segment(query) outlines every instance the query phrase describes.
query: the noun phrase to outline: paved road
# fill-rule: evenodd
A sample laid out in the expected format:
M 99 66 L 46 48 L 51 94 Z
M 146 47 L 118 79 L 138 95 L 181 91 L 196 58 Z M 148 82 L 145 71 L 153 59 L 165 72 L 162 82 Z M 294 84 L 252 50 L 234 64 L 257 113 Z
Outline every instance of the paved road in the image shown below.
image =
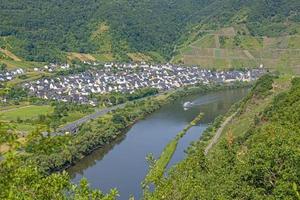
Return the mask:
M 213 138 L 211 142 L 209 144 L 205 149 L 204 153 L 206 156 L 211 149 L 218 141 L 226 125 L 235 117 L 238 112 L 235 112 L 235 113 L 228 117 L 221 125 L 216 132 L 216 133 Z
M 71 133 L 75 133 L 80 125 L 81 125 L 87 122 L 92 119 L 95 119 L 104 115 L 111 111 L 115 110 L 119 108 L 124 108 L 127 103 L 130 103 L 128 102 L 121 104 L 107 108 L 103 109 L 100 109 L 93 113 L 66 125 L 62 127 L 57 129 L 56 133 L 51 133 L 51 136 L 61 135 L 66 133 L 67 132 Z M 141 101 L 147 98 L 152 97 L 158 96 L 165 93 L 166 92 L 162 92 L 155 95 L 146 97 L 140 99 L 134 100 L 137 101 Z M 167 92 L 173 91 L 173 89 L 168 91 Z M 130 102 L 132 102 L 131 100 Z
M 95 119 L 106 114 L 111 111 L 115 110 L 119 108 L 124 108 L 126 104 L 127 103 L 121 104 L 108 108 L 95 110 L 97 111 L 93 113 L 77 120 L 73 122 L 66 125 L 65 126 L 58 129 L 57 130 L 58 133 L 63 133 L 68 132 L 72 133 L 76 132 L 77 128 L 81 125 L 85 123 L 90 120 Z M 57 133 L 52 134 L 50 135 L 57 135 Z
M 50 134 L 52 136 L 62 135 L 66 133 L 67 132 L 71 133 L 75 133 L 80 125 L 81 125 L 92 119 L 95 119 L 104 115 L 111 111 L 115 110 L 119 108 L 124 108 L 126 104 L 133 101 L 131 101 L 111 107 L 110 108 L 100 109 L 93 113 L 82 118 L 78 120 L 68 124 L 62 127 L 57 129 L 57 131 Z M 134 101 L 141 101 L 150 97 L 155 97 L 164 94 L 169 93 L 176 90 L 177 91 L 179 91 L 183 89 L 181 88 L 177 89 L 170 89 L 166 91 L 159 92 L 158 94 L 141 98 Z

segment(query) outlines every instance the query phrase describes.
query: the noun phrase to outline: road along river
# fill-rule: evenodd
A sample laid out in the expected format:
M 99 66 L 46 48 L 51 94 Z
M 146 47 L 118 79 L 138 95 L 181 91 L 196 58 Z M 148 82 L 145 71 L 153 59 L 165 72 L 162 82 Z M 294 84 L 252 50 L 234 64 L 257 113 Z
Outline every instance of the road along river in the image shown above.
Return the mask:
M 200 137 L 202 133 L 207 127 L 218 115 L 223 114 L 236 102 L 247 94 L 248 89 L 234 89 L 229 90 L 214 92 L 204 95 L 193 95 L 179 99 L 171 104 L 164 106 L 159 110 L 142 120 L 138 122 L 128 130 L 128 133 L 109 146 L 95 151 L 90 155 L 83 159 L 74 166 L 67 170 L 71 176 L 74 182 L 78 182 L 81 178 L 86 177 L 93 188 L 99 188 L 106 193 L 112 188 L 117 188 L 120 194 L 120 199 L 124 199 L 128 200 L 129 196 L 132 195 L 139 200 L 142 194 L 141 183 L 148 171 L 148 166 L 145 157 L 152 152 L 157 159 L 167 143 L 171 140 L 190 122 L 201 112 L 204 113 L 204 117 L 198 125 L 190 129 L 188 132 L 180 141 L 170 163 L 172 165 L 183 159 L 185 155 L 184 151 L 192 141 L 196 140 Z M 188 101 L 192 102 L 192 107 L 184 111 L 183 104 Z

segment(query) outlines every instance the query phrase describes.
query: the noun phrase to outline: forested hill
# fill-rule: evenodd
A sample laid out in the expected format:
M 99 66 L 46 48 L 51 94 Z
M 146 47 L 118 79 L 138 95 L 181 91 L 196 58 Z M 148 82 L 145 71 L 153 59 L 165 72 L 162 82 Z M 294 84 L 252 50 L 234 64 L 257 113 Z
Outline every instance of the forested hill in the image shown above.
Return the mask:
M 295 34 L 299 30 L 298 23 L 300 19 L 299 11 L 300 7 L 298 0 L 242 0 L 151 0 L 43 0 L 1 0 L 0 7 L 0 47 L 11 51 L 25 60 L 46 61 L 65 60 L 68 52 L 89 53 L 97 59 L 110 59 L 125 60 L 134 57 L 133 53 L 143 53 L 145 59 L 149 57 L 161 60 L 170 58 L 176 44 L 182 42 L 196 26 L 201 29 L 217 29 L 225 25 L 236 24 L 245 24 L 253 35 L 268 35 Z
M 185 200 L 204 199 L 251 199 L 256 200 L 291 199 L 296 200 L 300 198 L 300 175 L 299 171 L 300 161 L 300 153 L 299 149 L 300 141 L 300 126 L 299 122 L 300 116 L 300 78 L 295 78 L 290 82 L 289 77 L 283 77 L 277 78 L 266 75 L 258 81 L 249 94 L 239 105 L 237 104 L 233 110 L 238 110 L 237 114 L 224 128 L 220 139 L 208 153 L 204 156 L 204 150 L 219 127 L 221 128 L 222 118 L 216 120 L 203 134 L 202 139 L 191 145 L 187 152 L 186 158 L 171 168 L 168 172 L 168 176 L 160 178 L 155 182 L 154 192 L 145 192 L 145 199 Z

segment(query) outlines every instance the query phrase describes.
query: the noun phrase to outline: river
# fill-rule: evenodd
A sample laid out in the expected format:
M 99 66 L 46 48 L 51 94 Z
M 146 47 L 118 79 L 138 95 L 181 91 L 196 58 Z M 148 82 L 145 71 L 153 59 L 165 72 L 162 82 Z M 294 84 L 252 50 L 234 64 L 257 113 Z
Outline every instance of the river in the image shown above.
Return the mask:
M 128 130 L 127 134 L 106 148 L 99 149 L 83 159 L 78 163 L 67 170 L 72 178 L 73 182 L 77 183 L 83 177 L 87 178 L 93 188 L 100 188 L 103 192 L 107 192 L 112 188 L 117 188 L 119 192 L 121 200 L 128 200 L 130 195 L 134 195 L 135 199 L 140 199 L 142 193 L 141 184 L 148 170 L 148 166 L 145 158 L 148 153 L 153 153 L 156 158 L 160 155 L 166 144 L 180 131 L 201 112 L 205 113 L 204 117 L 198 125 L 190 129 L 185 136 L 181 139 L 170 163 L 169 167 L 186 157 L 184 151 L 192 141 L 196 140 L 200 137 L 202 133 L 207 127 L 218 115 L 223 114 L 230 108 L 230 106 L 239 100 L 247 94 L 248 89 L 234 89 L 209 93 L 205 95 L 193 95 L 179 99 L 171 104 L 165 105 L 159 110 L 142 120 L 138 122 Z M 193 106 L 189 110 L 184 110 L 182 104 L 187 101 L 193 102 Z

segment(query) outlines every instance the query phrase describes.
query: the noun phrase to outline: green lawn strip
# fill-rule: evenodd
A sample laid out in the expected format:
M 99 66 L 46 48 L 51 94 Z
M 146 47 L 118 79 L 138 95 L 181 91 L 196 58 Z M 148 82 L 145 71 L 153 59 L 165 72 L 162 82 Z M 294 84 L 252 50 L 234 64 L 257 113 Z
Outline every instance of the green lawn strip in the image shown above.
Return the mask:
M 161 154 L 159 159 L 155 161 L 155 163 L 150 169 L 145 179 L 144 184 L 147 185 L 151 183 L 158 183 L 161 178 L 162 177 L 167 166 L 176 150 L 179 141 L 187 132 L 190 128 L 194 126 L 202 119 L 204 113 L 200 113 L 196 118 L 185 127 L 182 131 L 177 134 L 175 138 L 168 143 Z
M 31 106 L 27 106 L 9 110 L 7 111 L 1 111 L 0 114 L 2 120 L 8 120 L 8 121 L 12 120 L 14 121 L 18 119 L 18 118 L 22 120 L 30 119 L 34 119 L 38 117 L 39 115 L 44 114 L 48 114 L 54 111 L 52 107 L 47 105 L 42 106 L 38 106 L 32 105 Z
M 77 111 L 72 112 L 68 113 L 68 115 L 62 118 L 62 121 L 66 123 L 61 124 L 60 127 L 66 126 L 66 125 L 82 118 L 86 116 L 87 114 Z
M 28 106 L 30 105 L 26 102 L 20 102 L 19 105 L 5 105 L 0 108 L 0 113 L 3 112 L 5 112 L 19 108 Z

